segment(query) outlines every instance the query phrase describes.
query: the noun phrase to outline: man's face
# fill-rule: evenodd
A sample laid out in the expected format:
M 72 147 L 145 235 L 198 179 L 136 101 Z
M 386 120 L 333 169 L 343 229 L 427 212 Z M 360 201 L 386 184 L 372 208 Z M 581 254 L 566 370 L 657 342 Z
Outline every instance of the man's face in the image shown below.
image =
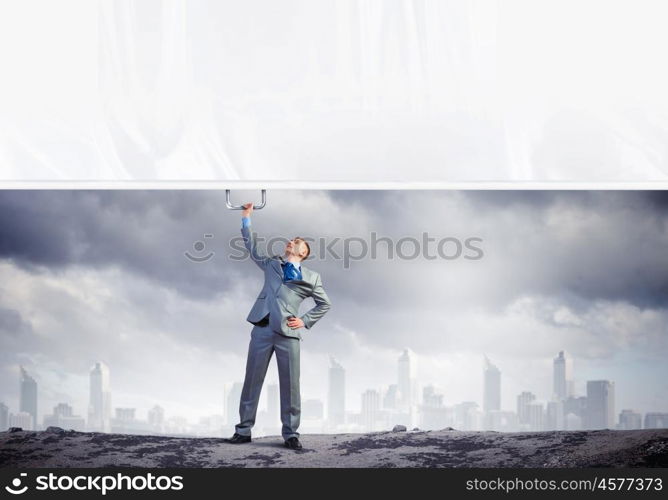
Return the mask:
M 301 258 L 306 255 L 307 249 L 304 240 L 298 237 L 289 240 L 286 244 L 285 254 L 297 256 Z

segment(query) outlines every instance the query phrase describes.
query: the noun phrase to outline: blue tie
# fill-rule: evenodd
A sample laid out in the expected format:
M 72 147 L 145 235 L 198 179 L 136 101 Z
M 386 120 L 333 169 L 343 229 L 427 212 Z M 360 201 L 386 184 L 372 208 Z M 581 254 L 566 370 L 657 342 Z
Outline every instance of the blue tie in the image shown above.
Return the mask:
M 282 264 L 284 271 L 284 282 L 296 279 L 299 279 L 300 275 L 299 271 L 296 268 L 292 262 L 286 262 Z

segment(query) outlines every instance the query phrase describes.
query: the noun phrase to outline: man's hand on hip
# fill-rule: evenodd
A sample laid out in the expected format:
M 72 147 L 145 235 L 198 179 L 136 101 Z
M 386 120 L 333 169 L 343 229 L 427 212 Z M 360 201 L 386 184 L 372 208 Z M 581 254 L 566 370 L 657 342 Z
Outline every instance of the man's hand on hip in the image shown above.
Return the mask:
M 293 329 L 304 327 L 304 322 L 299 318 L 293 317 L 289 317 L 287 323 L 288 326 Z

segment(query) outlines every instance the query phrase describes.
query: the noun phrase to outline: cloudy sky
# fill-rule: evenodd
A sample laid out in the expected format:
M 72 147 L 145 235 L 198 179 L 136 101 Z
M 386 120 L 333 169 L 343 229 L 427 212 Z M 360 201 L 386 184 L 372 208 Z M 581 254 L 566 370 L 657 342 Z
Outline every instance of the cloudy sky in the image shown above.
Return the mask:
M 481 401 L 483 354 L 487 355 L 502 371 L 502 408 L 512 410 L 519 391 L 532 390 L 543 402 L 551 396 L 551 364 L 560 349 L 573 357 L 577 393 L 584 394 L 586 380 L 609 379 L 617 384 L 617 408 L 668 412 L 668 196 L 665 192 L 591 191 L 310 191 L 271 190 L 267 207 L 253 215 L 253 227 L 261 237 L 320 237 L 332 250 L 321 255 L 318 245 L 308 265 L 319 272 L 334 307 L 304 338 L 302 345 L 302 398 L 326 398 L 328 357 L 333 354 L 346 367 L 348 408 L 359 409 L 361 391 L 395 382 L 397 357 L 406 346 L 415 352 L 419 383 L 435 385 L 450 406 L 464 400 Z M 0 401 L 18 410 L 18 365 L 22 364 L 38 379 L 41 416 L 60 402 L 69 402 L 78 414 L 86 415 L 89 367 L 98 359 L 110 365 L 114 407 L 136 407 L 140 419 L 153 404 L 164 405 L 168 417 L 179 414 L 192 419 L 222 411 L 224 385 L 242 379 L 251 326 L 244 320 L 262 283 L 261 273 L 251 261 L 230 259 L 238 242 L 240 212 L 226 210 L 221 191 L 16 191 L 0 191 Z M 376 255 L 343 261 L 343 237 L 350 240 L 350 255 L 360 256 L 361 240 L 371 243 L 372 234 L 397 242 L 403 238 L 444 240 L 444 255 L 454 255 L 454 239 L 480 238 L 481 259 L 465 247 L 460 258 L 442 259 L 431 242 L 431 258 L 389 257 L 386 244 L 378 244 Z M 214 252 L 208 260 L 196 264 L 185 256 L 186 251 L 198 257 Z M 277 382 L 276 364 L 272 361 L 266 382 Z M 414 254 L 414 243 L 402 243 L 402 255 Z M 238 200 L 257 198 L 257 192 L 237 192 Z M 193 248 L 196 241 L 206 242 L 203 251 Z

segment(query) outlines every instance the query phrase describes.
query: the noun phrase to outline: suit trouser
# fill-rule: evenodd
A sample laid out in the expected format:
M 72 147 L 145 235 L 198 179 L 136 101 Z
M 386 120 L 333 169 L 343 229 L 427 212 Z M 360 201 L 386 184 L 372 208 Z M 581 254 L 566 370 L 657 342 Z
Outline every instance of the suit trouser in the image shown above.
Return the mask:
M 275 332 L 268 326 L 254 326 L 251 333 L 246 366 L 245 378 L 241 395 L 239 411 L 240 415 L 240 423 L 235 426 L 235 430 L 238 434 L 247 436 L 251 434 L 251 429 L 255 423 L 260 394 L 268 366 L 274 351 L 276 355 L 279 377 L 280 407 L 282 426 L 282 435 L 285 440 L 293 436 L 299 437 L 297 430 L 300 423 L 300 390 L 299 386 L 300 364 L 300 339 L 285 336 Z

